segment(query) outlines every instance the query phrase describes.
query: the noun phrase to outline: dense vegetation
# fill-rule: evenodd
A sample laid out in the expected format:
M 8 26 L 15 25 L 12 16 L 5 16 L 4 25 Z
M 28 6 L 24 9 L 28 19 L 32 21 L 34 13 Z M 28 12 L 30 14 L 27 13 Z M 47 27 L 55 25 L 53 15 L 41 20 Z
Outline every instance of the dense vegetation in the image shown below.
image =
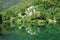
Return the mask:
M 3 31 L 7 31 L 8 32 L 9 30 L 9 33 L 13 31 L 14 29 L 19 35 L 19 33 L 23 35 L 27 36 L 28 40 L 41 40 L 39 39 L 44 40 L 60 40 L 59 36 L 60 38 L 60 26 L 59 28 L 60 24 L 60 0 L 26 0 L 23 2 L 21 2 L 13 6 L 12 7 L 5 10 L 1 12 L 0 13 L 2 14 L 2 18 L 3 22 L 2 25 L 2 29 Z M 35 11 L 36 12 L 32 12 L 33 14 L 29 16 L 30 15 L 25 13 L 25 12 L 27 9 L 28 8 L 32 6 L 36 6 Z M 32 32 L 36 31 L 37 34 L 36 35 L 32 35 L 32 36 L 26 33 L 26 29 L 25 31 L 26 28 L 30 28 L 34 31 Z M 22 29 L 20 30 L 19 28 L 21 25 Z M 39 31 L 36 29 L 39 28 Z M 22 14 L 22 18 L 21 16 Z M 20 14 L 21 14 L 21 15 L 20 16 Z M 50 21 L 49 22 L 49 20 L 50 20 Z M 51 21 L 53 22 L 50 22 Z M 55 22 L 56 22 L 56 23 L 55 24 Z

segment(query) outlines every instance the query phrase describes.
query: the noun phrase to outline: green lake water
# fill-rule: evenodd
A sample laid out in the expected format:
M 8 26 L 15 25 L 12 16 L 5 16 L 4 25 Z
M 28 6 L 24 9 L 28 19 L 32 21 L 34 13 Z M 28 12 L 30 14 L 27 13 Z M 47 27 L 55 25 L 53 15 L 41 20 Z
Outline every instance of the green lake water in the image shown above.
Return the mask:
M 47 24 L 41 27 L 39 28 L 41 28 L 39 33 L 36 34 L 38 35 L 31 35 L 22 30 L 16 31 L 14 29 L 13 33 L 9 34 L 4 33 L 7 34 L 1 37 L 0 36 L 0 40 L 60 40 L 60 24 Z

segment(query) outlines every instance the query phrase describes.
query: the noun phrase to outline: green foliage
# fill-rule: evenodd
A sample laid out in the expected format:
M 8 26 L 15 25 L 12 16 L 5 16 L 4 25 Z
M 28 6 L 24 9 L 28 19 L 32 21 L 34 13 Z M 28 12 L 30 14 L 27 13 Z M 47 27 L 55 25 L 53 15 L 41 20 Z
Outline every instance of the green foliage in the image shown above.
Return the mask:
M 37 35 L 34 35 L 33 38 L 31 37 L 32 39 L 31 40 L 40 40 L 41 39 L 41 40 L 53 40 L 56 39 L 57 40 L 57 38 L 56 37 L 60 36 L 59 34 L 60 34 L 60 27 L 59 27 L 60 25 L 58 25 L 58 23 L 60 24 L 60 0 L 44 0 L 43 2 L 42 0 L 37 0 L 37 1 L 34 1 L 34 0 L 31 1 L 31 0 L 29 0 L 28 2 L 27 1 L 23 2 L 23 4 L 22 3 L 21 4 L 19 3 L 16 6 L 14 6 L 6 10 L 6 11 L 3 11 L 1 12 L 3 16 L 2 17 L 3 17 L 3 21 L 7 21 L 5 23 L 3 22 L 3 24 L 2 24 L 2 28 L 8 29 L 7 30 L 12 30 L 13 28 L 14 30 L 18 30 L 19 32 L 20 30 L 18 29 L 20 25 L 20 26 L 23 25 L 24 27 L 23 29 L 28 28 L 28 27 L 31 28 L 34 31 L 38 30 L 36 29 L 38 27 L 40 28 L 39 32 L 37 32 Z M 25 12 L 27 8 L 26 7 L 30 6 L 30 5 L 34 5 L 39 7 L 36 8 L 36 14 L 32 14 L 31 16 L 30 15 L 27 15 L 25 16 Z M 57 22 L 56 24 L 53 23 L 52 24 L 46 23 L 47 21 L 49 21 L 49 19 L 52 19 L 55 18 Z M 23 19 L 22 17 L 18 17 L 18 13 L 21 13 L 22 14 L 22 16 L 25 16 Z M 15 17 L 15 19 L 12 20 L 12 23 L 11 20 L 10 21 L 11 17 Z M 14 24 L 16 25 L 14 27 L 12 26 Z M 41 25 L 41 23 L 45 25 Z M 33 1 L 34 1 L 34 4 Z M 27 4 L 27 3 L 29 3 Z M 42 38 L 44 38 L 42 39 Z M 60 39 L 60 38 L 58 40 Z M 45 23 L 45 24 L 44 23 Z M 40 24 L 40 25 L 39 25 Z M 27 34 L 28 35 L 28 34 Z M 54 38 L 53 38 L 54 37 Z

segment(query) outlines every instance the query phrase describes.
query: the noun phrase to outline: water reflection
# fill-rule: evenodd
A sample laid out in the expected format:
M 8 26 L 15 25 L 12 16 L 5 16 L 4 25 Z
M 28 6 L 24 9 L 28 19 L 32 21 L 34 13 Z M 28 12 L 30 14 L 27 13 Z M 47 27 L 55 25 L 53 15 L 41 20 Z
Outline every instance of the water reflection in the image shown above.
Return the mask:
M 47 40 L 47 39 L 51 39 L 51 40 L 56 39 L 56 40 L 59 39 L 60 36 L 60 24 L 59 23 L 48 23 L 48 22 L 45 22 L 45 24 L 44 25 L 39 25 L 37 23 L 28 24 L 27 26 L 26 24 L 23 24 L 24 26 L 22 27 L 22 30 L 18 28 L 17 27 L 21 26 L 21 25 L 18 26 L 16 25 L 17 26 L 16 28 L 16 30 L 14 29 L 14 34 L 11 35 L 9 34 L 8 37 L 5 37 L 4 40 L 6 40 L 6 39 L 8 40 L 11 39 L 11 38 L 15 40 L 19 40 L 20 38 L 21 40 L 36 40 L 37 39 L 37 40 L 40 40 L 41 39 L 41 40 Z M 29 27 L 29 29 L 31 29 L 32 30 L 32 34 L 33 32 L 36 32 L 36 34 L 35 35 L 31 35 L 27 33 L 27 31 L 25 29 Z M 16 32 L 17 34 L 15 34 Z M 26 37 L 25 39 L 24 37 Z M 14 34 L 15 34 L 15 35 Z M 10 36 L 9 36 L 10 35 Z M 24 36 L 23 35 L 24 35 Z M 7 38 L 8 38 L 8 39 Z M 22 39 L 21 39 L 22 38 Z

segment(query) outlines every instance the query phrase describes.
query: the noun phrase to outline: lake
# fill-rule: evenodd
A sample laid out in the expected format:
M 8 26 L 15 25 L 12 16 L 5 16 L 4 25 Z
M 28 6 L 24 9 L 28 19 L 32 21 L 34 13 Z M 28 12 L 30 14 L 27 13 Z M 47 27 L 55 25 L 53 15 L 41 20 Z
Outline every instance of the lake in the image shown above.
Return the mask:
M 60 24 L 47 24 L 43 26 L 42 26 L 39 33 L 36 35 L 31 35 L 27 33 L 25 32 L 27 31 L 19 30 L 15 30 L 11 33 L 6 34 L 5 32 L 6 35 L 2 36 L 0 39 L 5 40 L 60 40 Z
M 8 8 L 12 6 L 17 4 L 18 2 L 22 2 L 24 0 L 0 0 L 0 10 L 3 10 Z

